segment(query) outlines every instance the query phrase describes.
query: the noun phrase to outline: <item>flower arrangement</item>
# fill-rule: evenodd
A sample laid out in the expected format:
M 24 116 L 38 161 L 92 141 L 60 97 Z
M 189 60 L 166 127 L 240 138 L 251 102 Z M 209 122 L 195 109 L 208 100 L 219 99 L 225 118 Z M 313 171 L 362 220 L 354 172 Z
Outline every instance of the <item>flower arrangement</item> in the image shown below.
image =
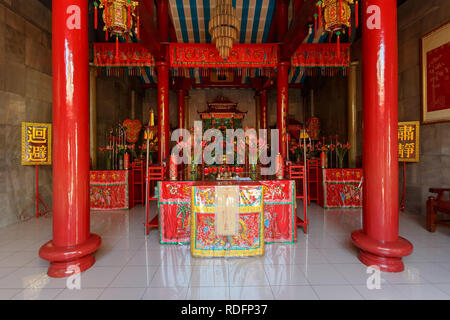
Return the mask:
M 348 142 L 345 144 L 343 144 L 338 141 L 336 144 L 336 151 L 338 158 L 338 164 L 339 168 L 343 168 L 343 163 L 345 156 L 350 149 L 351 147 L 350 143 Z

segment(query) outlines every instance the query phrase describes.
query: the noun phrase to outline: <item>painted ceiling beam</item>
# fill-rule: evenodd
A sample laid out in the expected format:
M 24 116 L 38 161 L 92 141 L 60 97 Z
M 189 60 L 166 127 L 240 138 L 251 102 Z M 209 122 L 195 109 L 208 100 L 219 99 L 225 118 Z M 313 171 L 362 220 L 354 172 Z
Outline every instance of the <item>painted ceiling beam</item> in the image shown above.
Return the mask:
M 280 60 L 286 61 L 290 59 L 297 49 L 308 35 L 309 31 L 308 24 L 313 23 L 313 16 L 315 12 L 316 8 L 316 0 L 304 0 L 303 3 L 295 13 L 296 17 L 291 27 L 283 39 L 282 44 L 280 48 Z
M 153 21 L 154 9 L 154 5 L 152 0 L 139 0 L 139 13 L 141 25 L 140 29 L 142 44 L 146 46 L 150 51 L 154 57 L 159 57 L 161 51 L 160 44 L 160 40 L 159 36 L 158 31 Z

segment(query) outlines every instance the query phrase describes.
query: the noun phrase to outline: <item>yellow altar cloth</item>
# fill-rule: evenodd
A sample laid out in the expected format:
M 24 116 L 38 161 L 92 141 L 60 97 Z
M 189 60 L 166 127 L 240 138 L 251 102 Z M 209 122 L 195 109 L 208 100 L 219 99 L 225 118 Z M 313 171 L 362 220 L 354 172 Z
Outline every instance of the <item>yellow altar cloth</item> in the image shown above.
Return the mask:
M 191 237 L 191 252 L 192 256 L 209 257 L 237 257 L 263 255 L 264 251 L 263 195 L 263 189 L 261 185 L 242 185 L 238 186 L 192 186 Z

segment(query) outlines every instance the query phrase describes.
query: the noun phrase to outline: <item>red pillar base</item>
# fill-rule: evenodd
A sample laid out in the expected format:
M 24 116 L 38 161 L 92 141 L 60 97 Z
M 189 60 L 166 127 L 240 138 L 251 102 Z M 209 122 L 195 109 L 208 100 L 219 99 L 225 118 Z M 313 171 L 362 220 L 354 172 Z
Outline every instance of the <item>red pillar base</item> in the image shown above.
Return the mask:
M 49 277 L 60 278 L 67 277 L 75 273 L 76 267 L 82 272 L 93 266 L 95 262 L 95 257 L 93 254 L 101 244 L 101 238 L 95 234 L 91 234 L 87 241 L 80 245 L 69 247 L 55 247 L 52 240 L 42 246 L 39 252 L 39 256 L 43 259 L 50 261 L 50 265 L 47 273 Z
M 367 266 L 372 266 L 374 265 L 379 267 L 381 271 L 390 272 L 402 272 L 404 269 L 404 265 L 402 261 L 402 257 L 410 255 L 412 253 L 413 247 L 409 241 L 403 238 L 399 237 L 397 241 L 393 242 L 381 242 L 371 238 L 365 234 L 361 229 L 352 233 L 351 237 L 354 244 L 361 249 L 359 256 L 359 260 Z

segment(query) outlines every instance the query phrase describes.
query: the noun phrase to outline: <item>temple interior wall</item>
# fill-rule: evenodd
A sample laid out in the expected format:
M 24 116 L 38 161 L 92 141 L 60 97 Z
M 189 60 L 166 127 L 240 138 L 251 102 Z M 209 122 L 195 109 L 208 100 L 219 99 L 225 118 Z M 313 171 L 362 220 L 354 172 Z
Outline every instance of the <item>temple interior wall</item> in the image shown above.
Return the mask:
M 124 120 L 131 119 L 132 115 L 131 105 L 132 97 L 132 90 L 135 90 L 135 120 L 143 120 L 143 114 L 142 109 L 144 97 L 144 91 L 139 80 L 132 77 L 96 77 L 97 93 L 97 145 L 102 148 L 107 147 L 110 128 L 124 122 Z M 106 158 L 103 154 L 99 152 L 97 147 L 97 162 L 98 160 L 97 169 L 106 169 Z
M 212 101 L 219 96 L 223 96 L 234 102 L 238 102 L 238 109 L 247 113 L 243 122 L 243 127 L 247 126 L 252 128 L 256 128 L 255 90 L 251 89 L 191 89 L 189 93 L 188 108 L 189 128 L 193 126 L 194 122 L 200 120 L 199 112 L 207 110 L 207 103 Z M 289 115 L 298 121 L 303 123 L 303 106 L 301 93 L 301 89 L 295 88 L 289 88 Z M 157 113 L 157 88 L 147 88 L 145 94 L 143 111 L 144 123 L 148 123 L 149 112 L 152 108 Z M 277 98 L 276 89 L 271 89 L 268 94 L 268 124 L 270 128 L 276 126 L 277 113 L 276 115 Z M 178 118 L 177 96 L 175 92 L 171 90 L 169 98 L 170 113 L 170 125 L 171 129 L 177 128 L 178 122 Z
M 398 17 L 399 61 L 399 121 L 420 121 L 422 109 L 421 94 L 420 38 L 444 24 L 450 21 L 450 1 L 434 0 L 427 1 L 415 0 L 409 0 L 399 7 Z M 420 163 L 406 163 L 406 209 L 424 215 L 426 211 L 426 199 L 431 195 L 428 191 L 430 187 L 450 187 L 450 122 L 420 125 Z
M 19 221 L 21 212 L 28 204 L 32 204 L 35 191 L 35 167 L 23 167 L 20 162 L 21 148 L 20 144 L 21 122 L 52 122 L 51 31 L 51 12 L 37 0 L 0 0 L 0 108 L 2 112 L 0 119 L 0 227 Z M 450 20 L 450 3 L 442 0 L 409 0 L 399 8 L 399 121 L 419 121 L 421 112 L 420 79 L 420 62 L 419 45 L 421 36 L 437 28 Z M 421 125 L 421 158 L 419 163 L 407 163 L 406 168 L 407 210 L 423 215 L 429 187 L 450 187 L 450 122 L 433 124 Z M 302 97 L 302 89 L 294 88 L 289 89 L 289 115 L 302 123 L 309 115 L 309 85 L 315 86 L 315 112 L 322 122 L 322 134 L 326 136 L 338 134 L 344 141 L 347 137 L 347 78 L 334 78 L 312 79 L 306 83 Z M 131 117 L 131 88 L 136 90 L 136 118 L 148 123 L 148 109 L 157 110 L 157 89 L 141 89 L 137 79 L 130 79 L 99 77 L 97 81 L 98 147 L 105 146 L 107 127 Z M 250 89 L 194 89 L 189 92 L 189 118 L 191 127 L 195 118 L 199 119 L 197 111 L 205 110 L 208 102 L 221 95 L 239 103 L 239 108 L 248 113 L 243 126 L 254 127 L 256 122 L 254 92 Z M 358 133 L 357 154 L 362 154 L 362 82 L 361 65 L 359 65 L 357 75 L 357 93 Z M 51 166 L 42 166 L 40 170 L 40 192 L 47 203 L 51 204 L 52 180 Z M 270 127 L 276 126 L 276 89 L 271 89 L 268 96 L 268 122 Z M 177 128 L 177 97 L 175 91 L 170 91 L 170 128 Z M 362 62 L 360 41 L 354 44 L 352 50 L 353 58 Z M 24 214 L 25 218 L 35 215 L 32 205 Z
M 422 1 L 418 0 L 409 0 L 400 6 L 398 12 L 398 25 L 399 97 L 398 109 L 399 121 L 420 121 L 422 109 L 421 95 L 420 42 L 421 37 L 450 21 L 450 2 L 439 0 Z M 410 212 L 424 215 L 426 211 L 426 199 L 431 195 L 428 191 L 430 187 L 450 187 L 450 122 L 420 125 L 420 163 L 406 163 L 406 209 Z M 317 113 L 323 124 L 322 128 L 330 127 L 346 123 L 347 85 L 346 80 L 341 81 L 337 78 L 329 78 L 322 83 L 316 93 L 316 107 Z M 352 45 L 352 59 L 361 62 L 357 68 L 357 115 L 358 133 L 357 154 L 362 154 L 362 82 L 361 63 L 363 63 L 362 55 L 361 40 Z M 400 163 L 399 185 L 401 197 L 402 179 L 402 163 Z M 343 112 L 334 113 L 338 109 Z M 332 107 L 329 102 L 333 100 Z M 319 102 L 322 96 L 323 101 Z
M 18 222 L 20 216 L 24 218 L 30 217 L 35 214 L 33 197 L 35 196 L 35 166 L 21 166 L 21 122 L 52 122 L 52 83 L 51 36 L 51 13 L 46 7 L 36 0 L 0 0 L 0 108 L 1 112 L 0 121 L 0 227 Z M 51 166 L 41 166 L 39 174 L 40 192 L 47 203 L 51 205 L 52 195 L 52 175 Z M 21 213 L 27 206 L 31 205 L 22 216 Z

